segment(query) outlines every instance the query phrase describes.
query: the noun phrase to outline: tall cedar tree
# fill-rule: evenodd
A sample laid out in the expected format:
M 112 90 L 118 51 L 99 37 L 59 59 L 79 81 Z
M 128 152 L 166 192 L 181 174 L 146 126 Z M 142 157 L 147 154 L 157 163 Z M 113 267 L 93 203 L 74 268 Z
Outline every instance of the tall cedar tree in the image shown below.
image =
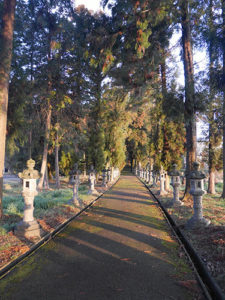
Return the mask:
M 222 83 L 223 101 L 223 189 L 221 197 L 224 199 L 225 199 L 225 42 L 224 44 L 225 38 L 225 0 L 221 0 L 222 8 L 222 44 L 223 62 L 223 68 Z
M 191 31 L 189 9 L 189 1 L 185 0 L 180 0 L 181 26 L 182 24 L 182 37 L 183 59 L 184 70 L 185 86 L 185 112 L 184 112 L 186 132 L 186 174 L 188 175 L 192 167 L 193 162 L 196 160 L 197 140 L 196 137 L 196 126 L 195 103 L 194 76 L 193 59 L 191 37 Z M 190 181 L 187 177 L 186 186 L 186 193 L 190 186 Z
M 0 45 L 0 106 L 0 137 L 1 141 L 0 154 L 0 219 L 3 215 L 2 203 L 3 191 L 3 175 L 4 171 L 5 151 L 6 130 L 7 120 L 8 98 L 9 81 L 12 56 L 13 38 L 14 19 L 15 13 L 16 0 L 4 0 L 3 5 L 2 24 L 1 28 Z

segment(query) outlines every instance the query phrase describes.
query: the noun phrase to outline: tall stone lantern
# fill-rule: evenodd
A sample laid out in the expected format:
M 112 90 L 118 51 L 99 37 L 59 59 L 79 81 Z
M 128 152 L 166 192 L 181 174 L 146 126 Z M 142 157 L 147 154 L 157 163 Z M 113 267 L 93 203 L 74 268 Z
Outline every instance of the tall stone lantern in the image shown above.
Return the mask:
M 205 177 L 205 174 L 199 170 L 199 163 L 194 161 L 193 166 L 193 171 L 189 173 L 190 183 L 190 193 L 193 197 L 193 205 L 194 213 L 191 219 L 189 219 L 186 225 L 187 228 L 193 228 L 203 226 L 207 226 L 210 224 L 210 220 L 205 219 L 203 216 L 202 196 L 204 193 L 203 187 L 203 183 L 202 183 Z
M 78 193 L 80 182 L 80 173 L 78 169 L 78 165 L 76 162 L 74 165 L 74 169 L 72 170 L 71 175 L 70 181 L 73 185 L 73 197 L 71 201 L 72 201 L 74 205 L 79 207 L 82 208 L 83 208 L 83 203 L 81 199 L 79 198 Z
M 94 194 L 98 194 L 97 190 L 95 188 L 95 184 L 96 178 L 95 171 L 93 166 L 92 164 L 89 174 L 89 187 L 88 194 L 90 195 Z
M 177 165 L 175 164 L 174 164 L 170 173 L 169 171 L 169 176 L 171 176 L 171 183 L 170 183 L 173 188 L 173 199 L 171 203 L 171 206 L 179 206 L 183 205 L 183 202 L 179 200 L 179 186 L 181 185 L 180 178 L 180 173 L 177 169 Z
M 34 198 L 38 193 L 36 187 L 37 187 L 36 182 L 37 180 L 40 176 L 38 171 L 34 170 L 35 162 L 34 160 L 30 159 L 27 162 L 27 168 L 23 172 L 18 174 L 18 175 L 23 181 L 23 188 L 22 195 L 24 199 L 24 213 L 23 220 L 19 223 L 16 226 L 14 232 L 16 235 L 26 237 L 24 238 L 36 237 L 40 238 L 43 233 L 43 232 L 40 227 L 40 226 L 36 220 L 33 215 L 34 209 Z
M 102 171 L 102 187 L 107 187 L 107 171 L 105 167 Z
M 166 180 L 165 178 L 166 174 L 162 167 L 161 166 L 160 175 L 160 190 L 159 194 L 163 196 L 164 195 L 166 194 L 165 187 L 165 180 Z

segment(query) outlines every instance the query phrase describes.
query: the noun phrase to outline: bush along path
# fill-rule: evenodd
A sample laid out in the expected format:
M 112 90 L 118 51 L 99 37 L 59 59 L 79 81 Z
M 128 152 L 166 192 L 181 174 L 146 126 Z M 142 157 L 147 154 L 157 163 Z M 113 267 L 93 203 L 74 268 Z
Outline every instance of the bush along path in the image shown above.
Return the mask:
M 107 192 L 88 210 L 75 219 L 62 231 L 50 241 L 20 263 L 13 270 L 0 280 L 0 291 L 1 299 L 112 299 L 161 299 L 204 299 L 193 272 L 178 242 L 173 236 L 169 227 L 155 200 L 149 196 L 149 192 L 135 176 L 125 174 L 121 177 L 111 190 Z

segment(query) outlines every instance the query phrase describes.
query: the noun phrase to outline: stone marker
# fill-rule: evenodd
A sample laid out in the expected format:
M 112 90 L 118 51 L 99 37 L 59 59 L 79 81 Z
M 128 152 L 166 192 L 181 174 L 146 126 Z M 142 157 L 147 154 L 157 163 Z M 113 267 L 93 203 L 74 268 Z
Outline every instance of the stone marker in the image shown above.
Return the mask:
M 177 169 L 177 165 L 175 164 L 174 164 L 170 173 L 169 171 L 169 176 L 171 176 L 171 185 L 173 188 L 173 199 L 171 203 L 171 206 L 179 206 L 183 205 L 183 202 L 179 200 L 179 186 L 181 185 L 180 178 L 180 173 Z
M 107 171 L 105 167 L 102 171 L 102 187 L 107 187 Z
M 186 224 L 186 228 L 193 228 L 203 226 L 207 226 L 210 224 L 210 220 L 208 220 L 203 217 L 202 196 L 204 194 L 204 190 L 202 188 L 202 181 L 203 181 L 205 177 L 204 173 L 199 170 L 199 163 L 194 161 L 193 166 L 193 171 L 191 171 L 189 175 L 191 188 L 190 189 L 190 193 L 193 197 L 193 205 L 194 213 L 191 219 L 190 218 Z
M 73 196 L 72 201 L 74 205 L 80 208 L 83 208 L 84 206 L 83 202 L 79 197 L 78 193 L 80 182 L 80 173 L 78 169 L 78 165 L 76 162 L 74 165 L 74 168 L 71 173 L 71 178 L 70 180 L 73 185 Z
M 34 160 L 30 159 L 27 162 L 27 168 L 23 172 L 18 174 L 18 175 L 23 181 L 23 189 L 22 193 L 24 200 L 24 213 L 23 220 L 19 223 L 16 226 L 14 232 L 16 235 L 27 238 L 34 237 L 40 238 L 44 233 L 40 226 L 36 220 L 33 215 L 34 207 L 34 198 L 38 193 L 36 188 L 37 186 L 36 182 L 38 178 L 40 178 L 39 172 L 36 170 L 34 170 L 35 162 Z
M 89 187 L 88 194 L 91 195 L 95 194 L 97 195 L 98 193 L 96 189 L 95 188 L 95 184 L 96 178 L 95 171 L 93 166 L 92 164 L 89 174 Z
M 152 172 L 153 181 L 153 185 L 151 186 L 156 187 L 157 187 L 157 175 L 155 171 Z
M 166 194 L 165 187 L 165 170 L 164 172 L 163 168 L 161 168 L 160 173 L 160 190 L 159 195 L 163 195 L 162 196 Z

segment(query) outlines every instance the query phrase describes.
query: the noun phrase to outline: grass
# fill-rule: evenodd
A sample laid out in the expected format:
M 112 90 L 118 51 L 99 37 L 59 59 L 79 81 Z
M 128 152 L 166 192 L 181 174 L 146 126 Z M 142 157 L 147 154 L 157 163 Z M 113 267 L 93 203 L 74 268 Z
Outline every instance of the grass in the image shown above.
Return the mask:
M 13 182 L 14 183 L 10 183 L 4 184 L 3 195 L 3 211 L 5 216 L 8 216 L 8 218 L 4 219 L 4 223 L 0 221 L 0 235 L 4 236 L 10 231 L 11 231 L 18 221 L 20 219 L 23 217 L 24 207 L 24 202 L 22 194 L 21 196 L 22 190 L 21 184 Z M 68 201 L 72 198 L 73 192 L 71 188 L 64 184 L 65 188 L 57 190 L 42 191 L 35 197 L 34 202 L 34 217 L 39 218 L 47 214 L 49 214 L 49 210 L 53 209 L 57 207 L 63 207 L 70 206 Z M 85 185 L 81 185 L 79 188 L 79 194 L 82 200 L 90 200 L 91 196 L 87 195 L 88 187 Z

